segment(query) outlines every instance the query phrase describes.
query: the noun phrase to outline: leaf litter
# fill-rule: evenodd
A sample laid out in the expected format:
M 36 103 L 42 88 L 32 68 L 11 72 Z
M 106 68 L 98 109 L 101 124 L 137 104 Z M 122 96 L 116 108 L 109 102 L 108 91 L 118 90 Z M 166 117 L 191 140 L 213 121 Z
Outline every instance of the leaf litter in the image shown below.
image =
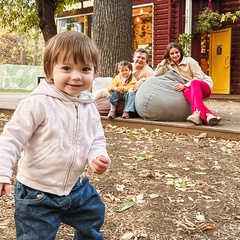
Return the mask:
M 240 233 L 240 175 L 239 158 L 240 142 L 232 140 L 209 138 L 205 132 L 196 136 L 192 135 L 186 135 L 164 132 L 159 129 L 148 131 L 144 128 L 132 129 L 125 127 L 119 127 L 109 124 L 104 127 L 107 140 L 107 148 L 112 161 L 111 167 L 104 175 L 95 175 L 87 168 L 86 173 L 106 204 L 106 219 L 102 230 L 106 240 L 134 239 L 165 240 L 184 239 L 188 240 L 203 239 L 239 239 Z M 14 202 L 4 196 L 0 201 L 1 214 L 0 219 L 0 239 L 15 240 L 15 232 L 13 216 L 14 212 Z M 73 228 L 62 224 L 57 235 L 57 240 L 64 239 L 64 240 L 73 239 Z M 13 182 L 16 172 L 15 168 Z

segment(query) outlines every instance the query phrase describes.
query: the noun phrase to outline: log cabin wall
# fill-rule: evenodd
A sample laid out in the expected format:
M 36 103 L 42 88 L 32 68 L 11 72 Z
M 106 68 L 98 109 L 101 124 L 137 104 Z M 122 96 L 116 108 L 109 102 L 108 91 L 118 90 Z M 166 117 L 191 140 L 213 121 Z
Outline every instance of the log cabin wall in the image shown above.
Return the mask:
M 167 45 L 171 42 L 178 42 L 179 33 L 182 33 L 184 30 L 185 19 L 184 18 L 185 4 L 183 4 L 184 0 L 156 0 L 154 3 L 154 67 L 156 67 L 159 62 L 162 61 Z
M 171 18 L 171 11 L 169 14 L 169 9 L 171 9 L 171 6 L 168 0 L 156 0 L 154 4 L 154 24 L 153 31 L 154 35 L 153 42 L 153 48 L 154 58 L 153 67 L 155 68 L 157 65 L 162 59 L 167 45 L 170 40 L 170 27 L 169 23 Z
M 133 5 L 145 4 L 149 3 L 153 3 L 154 14 L 153 21 L 153 54 L 154 52 L 153 67 L 155 67 L 161 61 L 165 52 L 166 47 L 168 43 L 174 41 L 178 42 L 178 35 L 184 32 L 185 18 L 184 19 L 185 9 L 185 0 L 155 0 L 151 1 L 143 0 L 133 0 Z M 240 19 L 234 23 L 230 21 L 223 23 L 223 28 L 232 27 L 232 42 L 231 49 L 232 47 L 231 56 L 231 94 L 240 94 Z M 240 1 L 238 0 L 229 1 L 225 0 L 212 0 L 213 11 L 217 10 L 221 13 L 240 11 Z M 191 54 L 200 64 L 201 58 L 201 35 L 199 34 L 194 36 L 192 40 L 192 50 Z M 196 20 L 196 15 L 204 8 L 208 6 L 209 0 L 201 0 L 197 1 L 193 0 L 192 3 L 192 17 L 193 25 Z
M 167 46 L 169 42 L 178 41 L 178 35 L 183 32 L 184 28 L 185 21 L 184 17 L 185 3 L 184 5 L 185 0 L 157 0 L 151 1 L 137 0 L 133 0 L 133 5 L 138 5 L 142 4 L 153 3 L 153 13 L 154 11 L 153 20 L 153 48 L 154 58 L 153 67 L 155 68 L 162 59 L 165 52 Z

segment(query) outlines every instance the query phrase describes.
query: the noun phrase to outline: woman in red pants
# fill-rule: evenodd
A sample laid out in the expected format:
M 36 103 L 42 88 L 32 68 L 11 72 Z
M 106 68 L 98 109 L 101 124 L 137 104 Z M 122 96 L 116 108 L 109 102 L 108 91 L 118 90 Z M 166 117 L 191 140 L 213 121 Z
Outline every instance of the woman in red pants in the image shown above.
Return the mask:
M 203 99 L 208 98 L 211 94 L 212 89 L 213 85 L 212 80 L 209 76 L 205 75 L 202 70 L 197 61 L 190 57 L 186 57 L 180 45 L 173 42 L 168 45 L 163 61 L 159 63 L 155 71 L 154 76 L 159 76 L 163 74 L 169 70 L 174 70 L 185 80 L 185 84 L 178 83 L 174 86 L 174 90 L 179 91 L 183 91 L 184 95 L 191 105 L 192 110 L 192 114 L 186 120 L 197 125 L 207 124 L 210 125 L 217 125 L 221 121 L 221 117 L 218 116 L 205 106 Z

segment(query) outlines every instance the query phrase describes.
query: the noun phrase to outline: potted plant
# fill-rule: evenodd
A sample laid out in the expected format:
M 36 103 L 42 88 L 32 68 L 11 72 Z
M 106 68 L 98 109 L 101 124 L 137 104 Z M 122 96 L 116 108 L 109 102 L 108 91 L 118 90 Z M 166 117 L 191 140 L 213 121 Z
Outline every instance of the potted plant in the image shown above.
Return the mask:
M 193 36 L 191 34 L 185 33 L 181 33 L 183 34 L 179 34 L 178 38 L 178 42 L 179 44 L 182 48 L 186 56 L 187 55 L 190 53 L 191 49 L 191 40 Z
M 198 33 L 203 34 L 209 33 L 213 31 L 215 29 L 213 28 L 218 28 L 222 26 L 222 15 L 217 11 L 212 11 L 210 8 L 207 7 L 202 10 L 202 12 L 201 10 L 197 16 L 197 22 L 194 24 L 193 29 L 193 33 L 196 34 Z

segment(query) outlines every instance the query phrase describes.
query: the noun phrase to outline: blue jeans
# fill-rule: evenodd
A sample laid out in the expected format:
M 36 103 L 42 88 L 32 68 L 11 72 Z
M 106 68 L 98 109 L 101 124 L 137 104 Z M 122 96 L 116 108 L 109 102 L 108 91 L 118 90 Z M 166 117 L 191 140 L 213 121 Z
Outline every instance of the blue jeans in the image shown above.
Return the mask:
M 105 216 L 105 206 L 95 188 L 91 186 L 87 177 L 85 177 L 82 182 L 79 179 L 68 196 L 59 196 L 39 191 L 28 187 L 16 181 L 15 188 L 15 219 L 17 240 L 54 240 L 61 222 L 62 222 L 71 226 L 75 229 L 74 240 L 103 240 L 104 238 L 100 230 L 100 229 L 103 224 Z
M 129 112 L 135 112 L 135 98 L 136 92 L 130 91 L 129 91 L 126 93 L 124 95 L 116 91 L 111 91 L 109 96 L 108 99 L 113 106 L 116 107 L 118 102 L 123 100 L 125 101 L 124 110 L 124 111 Z
M 121 93 L 114 90 L 115 91 L 111 91 L 109 96 L 108 97 L 109 102 L 116 108 L 117 104 L 118 104 L 118 102 L 123 100 L 123 94 L 121 94 Z
M 125 102 L 124 111 L 129 112 L 135 112 L 135 100 L 136 92 L 134 91 L 128 91 L 124 96 L 124 97 Z

